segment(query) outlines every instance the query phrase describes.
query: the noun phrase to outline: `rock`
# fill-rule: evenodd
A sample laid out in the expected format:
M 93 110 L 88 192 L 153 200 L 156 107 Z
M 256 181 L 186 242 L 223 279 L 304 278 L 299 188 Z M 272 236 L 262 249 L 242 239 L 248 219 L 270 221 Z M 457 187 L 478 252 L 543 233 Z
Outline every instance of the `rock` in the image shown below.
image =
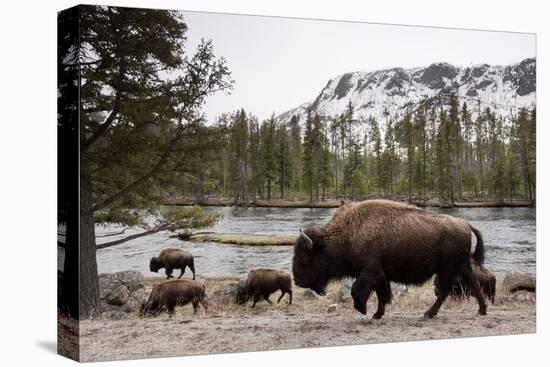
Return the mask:
M 109 318 L 120 319 L 121 315 L 117 314 L 118 311 L 126 314 L 136 311 L 145 300 L 144 282 L 144 278 L 141 273 L 133 271 L 124 271 L 115 273 L 105 273 L 99 274 L 100 306 L 101 310 L 105 316 Z
M 406 285 L 398 283 L 390 282 L 390 286 L 392 291 L 393 298 L 395 299 L 407 293 L 408 291 L 408 289 Z
M 525 290 L 533 292 L 537 291 L 536 290 L 536 281 L 534 277 L 526 273 L 518 272 L 511 272 L 507 273 L 503 281 L 503 285 L 506 290 L 511 293 L 521 290 Z
M 326 310 L 326 313 L 331 313 L 335 312 L 337 308 L 337 304 L 332 304 L 328 306 Z
M 340 288 L 337 295 L 337 300 L 340 302 L 345 302 L 352 299 L 351 294 L 351 288 L 355 279 L 350 278 L 346 278 L 341 280 L 340 284 Z M 407 286 L 399 283 L 390 282 L 390 286 L 393 294 L 393 299 L 395 299 L 406 293 L 408 290 Z M 374 291 L 371 297 L 375 295 Z
M 101 317 L 107 318 L 111 320 L 121 320 L 126 319 L 128 318 L 128 314 L 126 312 L 120 311 L 109 311 L 102 313 Z
M 354 281 L 354 279 L 350 278 L 345 278 L 340 281 L 340 288 L 337 294 L 337 301 L 341 302 L 345 302 L 349 300 L 351 300 L 351 288 Z
M 303 297 L 306 299 L 318 299 L 323 298 L 311 289 L 306 289 L 303 294 Z
M 497 297 L 495 301 L 495 305 L 503 305 L 511 303 L 522 304 L 536 304 L 536 294 L 537 293 L 525 290 L 520 290 L 511 294 L 507 294 Z
M 120 284 L 112 290 L 112 291 L 106 298 L 107 303 L 114 305 L 120 306 L 125 304 L 128 300 L 129 292 L 128 288 L 124 285 Z
M 219 300 L 223 303 L 236 303 L 237 294 L 237 290 L 241 281 L 238 283 L 231 283 L 216 291 L 212 293 L 211 297 Z
M 124 312 L 130 313 L 134 311 L 139 309 L 141 305 L 145 300 L 145 292 L 144 288 L 140 288 L 138 289 L 137 289 L 133 292 L 129 294 L 127 302 L 124 304 L 122 308 Z

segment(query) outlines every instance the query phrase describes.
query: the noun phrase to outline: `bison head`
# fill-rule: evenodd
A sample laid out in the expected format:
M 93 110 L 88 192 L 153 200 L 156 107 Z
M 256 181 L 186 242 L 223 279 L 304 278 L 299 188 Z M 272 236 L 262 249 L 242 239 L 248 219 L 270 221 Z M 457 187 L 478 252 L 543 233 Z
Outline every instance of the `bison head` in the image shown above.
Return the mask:
M 301 287 L 313 289 L 318 294 L 324 295 L 326 286 L 330 278 L 330 256 L 326 253 L 324 243 L 324 236 L 322 230 L 315 228 L 308 228 L 303 233 L 300 229 L 300 236 L 297 238 L 294 250 L 293 265 L 293 273 L 295 284 Z
M 158 260 L 156 257 L 152 257 L 150 261 L 150 271 L 153 272 L 158 272 L 158 271 L 160 267 L 160 263 L 159 265 Z

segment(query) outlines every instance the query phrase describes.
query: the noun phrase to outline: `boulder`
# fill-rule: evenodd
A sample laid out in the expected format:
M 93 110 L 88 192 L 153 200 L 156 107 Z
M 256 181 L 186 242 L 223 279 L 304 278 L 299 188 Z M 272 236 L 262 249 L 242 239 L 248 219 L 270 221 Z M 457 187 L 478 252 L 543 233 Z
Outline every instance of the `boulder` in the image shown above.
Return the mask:
M 352 299 L 351 294 L 351 288 L 355 280 L 351 278 L 346 278 L 341 280 L 340 284 L 340 288 L 337 294 L 337 300 L 340 302 L 346 302 Z M 407 286 L 399 283 L 390 282 L 390 286 L 393 294 L 393 299 L 396 299 L 407 292 L 408 290 Z M 371 296 L 375 295 L 374 291 Z
M 340 289 L 338 290 L 337 297 L 337 301 L 341 302 L 345 302 L 349 300 L 351 300 L 351 288 L 353 284 L 354 280 L 355 279 L 349 278 L 345 278 L 340 281 Z
M 236 283 L 230 283 L 222 288 L 217 290 L 212 293 L 211 298 L 217 299 L 223 303 L 236 303 L 238 285 L 239 283 L 234 282 Z
M 115 320 L 125 318 L 121 315 L 131 313 L 139 309 L 140 305 L 145 301 L 144 278 L 141 273 L 133 271 L 125 271 L 114 273 L 105 273 L 99 274 L 100 306 L 103 316 Z
M 332 313 L 336 311 L 337 309 L 337 304 L 332 304 L 328 306 L 326 310 L 326 313 Z
M 536 293 L 531 291 L 524 290 L 520 290 L 510 294 L 505 294 L 496 298 L 495 303 L 497 305 L 505 305 L 510 303 L 519 304 L 536 304 Z
M 303 297 L 306 299 L 319 299 L 323 297 L 319 295 L 314 291 L 308 288 L 309 289 L 305 289 L 305 290 L 303 293 Z
M 121 284 L 114 288 L 110 294 L 106 296 L 106 302 L 112 305 L 121 306 L 125 304 L 128 300 L 129 292 L 128 288 L 125 285 Z
M 390 286 L 392 291 L 393 298 L 396 299 L 401 296 L 408 292 L 408 289 L 406 285 L 398 283 L 390 282 Z
M 536 290 L 536 281 L 535 277 L 530 275 L 526 273 L 518 272 L 511 272 L 506 274 L 503 283 L 504 288 L 510 293 L 513 293 L 520 290 L 525 290 L 533 292 L 537 291 Z

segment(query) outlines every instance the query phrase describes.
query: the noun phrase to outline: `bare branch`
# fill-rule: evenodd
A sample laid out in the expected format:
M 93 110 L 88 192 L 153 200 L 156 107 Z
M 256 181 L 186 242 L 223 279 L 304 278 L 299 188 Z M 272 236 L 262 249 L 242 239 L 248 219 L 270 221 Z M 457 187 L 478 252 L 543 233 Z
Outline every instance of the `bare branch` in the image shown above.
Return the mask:
M 126 233 L 124 232 L 130 228 L 126 228 L 121 231 L 121 232 L 105 234 L 106 235 L 96 235 L 96 238 L 101 238 L 115 236 L 120 235 Z
M 126 242 L 134 239 L 153 234 L 170 228 L 171 224 L 165 224 L 147 231 L 132 235 L 125 237 L 125 238 L 109 242 L 97 245 L 96 248 L 97 250 L 112 247 Z

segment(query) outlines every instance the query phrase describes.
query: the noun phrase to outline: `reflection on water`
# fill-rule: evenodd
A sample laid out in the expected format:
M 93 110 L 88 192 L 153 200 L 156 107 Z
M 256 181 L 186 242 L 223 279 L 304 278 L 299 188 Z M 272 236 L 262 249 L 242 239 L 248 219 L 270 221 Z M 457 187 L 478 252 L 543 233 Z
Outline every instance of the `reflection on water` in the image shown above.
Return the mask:
M 110 272 L 126 270 L 137 270 L 148 276 L 155 275 L 148 270 L 149 259 L 165 247 L 180 247 L 189 251 L 194 255 L 198 276 L 238 276 L 246 274 L 249 269 L 256 267 L 274 267 L 290 270 L 293 249 L 289 246 L 273 246 L 259 247 L 212 243 L 202 243 L 183 241 L 168 237 L 172 234 L 168 232 L 161 232 L 156 234 L 130 241 L 121 245 L 97 251 L 99 272 Z M 535 208 L 453 208 L 449 209 L 431 208 L 429 210 L 464 218 L 480 229 L 483 235 L 486 248 L 486 266 L 500 277 L 510 270 L 517 270 L 535 274 Z M 221 212 L 225 217 L 211 230 L 215 232 L 297 234 L 300 228 L 326 223 L 332 216 L 336 209 L 280 208 L 210 207 L 206 210 Z M 115 232 L 120 229 L 113 227 L 96 227 L 97 236 Z M 110 241 L 118 237 L 112 236 L 105 238 L 98 237 L 98 243 Z M 132 231 L 126 231 L 125 235 L 132 234 Z

